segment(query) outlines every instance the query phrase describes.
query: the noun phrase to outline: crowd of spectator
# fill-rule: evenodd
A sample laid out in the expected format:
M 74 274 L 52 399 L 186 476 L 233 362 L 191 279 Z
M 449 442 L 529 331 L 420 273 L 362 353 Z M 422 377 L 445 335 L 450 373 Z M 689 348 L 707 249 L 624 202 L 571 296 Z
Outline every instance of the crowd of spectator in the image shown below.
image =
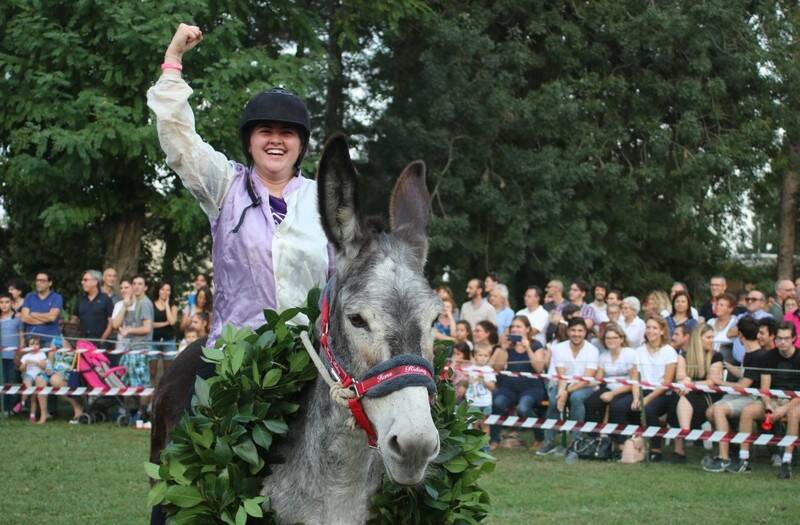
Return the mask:
M 436 290 L 445 307 L 433 327 L 435 339 L 452 342 L 453 354 L 451 365 L 457 395 L 488 414 L 548 418 L 601 423 L 665 425 L 682 429 L 710 429 L 751 433 L 760 426 L 773 432 L 797 436 L 800 429 L 800 399 L 769 396 L 769 389 L 800 391 L 800 314 L 798 310 L 797 283 L 785 279 L 776 283 L 773 295 L 747 285 L 737 296 L 730 293 L 724 276 L 710 278 L 710 298 L 696 308 L 687 285 L 676 281 L 669 291 L 655 289 L 641 300 L 601 282 L 590 286 L 579 278 L 566 287 L 562 281 L 552 279 L 544 289 L 531 285 L 524 291 L 524 308 L 514 312 L 509 303 L 509 289 L 493 275 L 471 279 L 466 286 L 467 301 L 458 307 L 451 289 L 443 285 Z M 739 473 L 751 471 L 750 443 L 743 443 L 734 456 L 729 443 L 720 441 L 716 455 L 706 454 L 701 464 L 705 471 Z M 569 447 L 560 446 L 556 430 L 534 431 L 532 450 L 538 455 L 564 454 L 568 463 L 577 460 L 575 431 Z M 653 437 L 649 443 L 648 461 L 687 462 L 685 439 L 675 439 L 672 453 L 666 455 L 661 438 Z M 771 459 L 781 479 L 790 479 L 794 447 L 788 446 L 782 451 L 774 450 Z M 500 446 L 521 446 L 521 441 L 498 425 L 488 429 L 492 451 Z M 721 394 L 688 387 L 704 385 L 761 389 L 761 395 Z M 606 438 L 613 457 L 620 458 L 627 439 L 614 435 Z M 654 385 L 648 388 L 637 387 L 638 382 Z M 685 389 L 665 385 L 685 384 Z M 508 373 L 521 372 L 535 375 L 516 375 Z
M 64 298 L 55 290 L 51 273 L 44 271 L 37 272 L 31 292 L 23 279 L 12 279 L 8 284 L 7 293 L 0 292 L 0 346 L 2 353 L 0 383 L 60 387 L 82 385 L 76 371 L 76 357 L 73 346 L 77 339 L 88 341 L 98 348 L 118 351 L 109 355 L 110 365 L 124 367 L 123 383 L 130 387 L 154 386 L 178 353 L 193 341 L 207 336 L 211 321 L 213 298 L 206 275 L 198 274 L 189 292 L 177 301 L 173 298 L 171 283 L 161 282 L 151 287 L 142 275 L 120 279 L 114 267 L 104 271 L 90 270 L 83 272 L 80 283 L 82 292 L 75 298 L 72 308 L 66 312 Z M 53 406 L 47 395 L 21 396 L 6 394 L 0 398 L 2 409 L 12 415 L 27 413 L 31 423 L 44 424 L 51 415 Z M 70 404 L 73 412 L 71 423 L 77 423 L 83 411 L 82 400 L 67 396 L 60 396 Z M 148 397 L 139 397 L 139 403 L 132 409 L 134 418 L 147 418 Z

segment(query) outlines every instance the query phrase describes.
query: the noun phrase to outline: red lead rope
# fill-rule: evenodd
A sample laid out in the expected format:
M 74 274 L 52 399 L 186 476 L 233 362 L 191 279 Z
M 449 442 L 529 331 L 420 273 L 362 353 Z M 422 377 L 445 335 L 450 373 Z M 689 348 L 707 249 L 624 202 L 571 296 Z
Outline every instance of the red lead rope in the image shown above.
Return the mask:
M 372 389 L 383 383 L 404 375 L 424 376 L 432 379 L 431 373 L 425 368 L 421 366 L 410 364 L 399 365 L 374 376 L 361 381 L 354 380 L 339 363 L 334 356 L 331 347 L 329 333 L 329 307 L 327 294 L 323 294 L 321 312 L 321 330 L 320 345 L 329 363 L 331 376 L 345 388 L 351 387 L 356 396 L 348 400 L 348 404 L 351 414 L 357 425 L 365 431 L 369 447 L 375 448 L 377 444 L 377 434 L 364 409 L 361 400 Z

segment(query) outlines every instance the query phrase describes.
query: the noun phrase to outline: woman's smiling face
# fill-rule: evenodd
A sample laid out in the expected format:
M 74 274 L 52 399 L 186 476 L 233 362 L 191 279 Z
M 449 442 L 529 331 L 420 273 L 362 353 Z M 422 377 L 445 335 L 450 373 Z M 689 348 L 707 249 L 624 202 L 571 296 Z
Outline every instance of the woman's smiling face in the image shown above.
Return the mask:
M 295 165 L 300 154 L 302 146 L 302 141 L 295 128 L 287 124 L 276 122 L 264 122 L 256 125 L 250 135 L 250 146 L 249 150 L 255 165 L 260 173 L 276 179 L 291 177 L 295 171 Z

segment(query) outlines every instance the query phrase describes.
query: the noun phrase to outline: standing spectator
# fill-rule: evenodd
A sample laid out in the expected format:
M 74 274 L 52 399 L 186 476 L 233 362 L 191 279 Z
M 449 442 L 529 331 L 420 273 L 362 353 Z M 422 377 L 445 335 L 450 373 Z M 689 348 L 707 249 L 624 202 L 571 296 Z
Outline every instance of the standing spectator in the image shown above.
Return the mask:
M 473 347 L 473 340 L 472 329 L 470 325 L 467 321 L 461 320 L 456 323 L 454 335 L 454 339 L 455 343 L 465 343 L 471 351 Z
M 27 286 L 23 280 L 14 278 L 8 284 L 8 292 L 12 301 L 12 307 L 16 314 L 20 314 L 24 303 L 24 297 L 27 292 Z
M 122 299 L 115 304 L 112 313 L 112 328 L 116 334 L 117 342 L 117 349 L 123 349 L 127 347 L 127 342 L 126 338 L 119 334 L 118 330 L 124 323 L 124 319 L 128 312 L 133 312 L 134 306 L 131 284 L 129 280 L 123 279 L 120 283 L 120 295 Z M 110 355 L 109 358 L 115 366 L 119 363 L 114 363 L 114 358 L 118 358 L 118 355 Z
M 672 313 L 666 319 L 669 327 L 670 335 L 674 333 L 675 328 L 679 326 L 685 326 L 690 332 L 697 324 L 697 320 L 691 316 L 691 299 L 687 292 L 679 291 L 672 298 Z
M 678 292 L 684 292 L 690 297 L 688 286 L 685 283 L 676 281 L 673 284 L 670 290 L 670 300 L 673 301 Z M 693 305 L 691 308 L 691 317 L 696 320 L 698 320 L 699 314 L 696 308 Z
M 608 293 L 606 297 L 606 304 L 609 306 L 613 305 L 620 306 L 622 302 L 623 298 L 623 294 L 621 290 L 617 289 L 611 289 Z
M 637 367 L 642 381 L 654 384 L 672 383 L 675 379 L 676 374 L 677 354 L 669 344 L 668 326 L 665 320 L 659 316 L 649 316 L 646 322 L 645 343 L 637 349 Z M 670 405 L 672 391 L 664 386 L 650 390 L 648 394 L 641 398 L 641 408 L 644 412 L 647 426 L 658 426 L 660 417 L 666 413 Z M 653 437 L 651 441 L 651 451 L 649 460 L 655 462 L 662 461 L 661 438 Z
M 569 301 L 563 298 L 564 285 L 562 281 L 558 280 L 550 280 L 545 289 L 546 293 L 544 307 L 549 312 L 557 311 L 557 312 L 561 313 L 564 307 L 569 304 Z
M 210 290 L 207 286 L 201 287 L 203 288 L 198 289 L 195 295 L 193 304 L 189 305 L 184 309 L 181 324 L 181 330 L 185 330 L 191 322 L 191 318 L 197 313 L 203 312 L 209 315 L 209 319 L 213 308 L 213 297 Z
M 176 352 L 175 331 L 175 326 L 177 322 L 177 306 L 171 304 L 171 285 L 166 282 L 160 282 L 156 287 L 153 304 L 154 308 L 153 327 L 153 348 L 158 351 L 165 352 Z M 153 384 L 157 384 L 159 363 L 163 363 L 163 372 L 167 369 L 176 356 L 161 354 L 158 358 L 150 361 L 150 368 L 151 378 L 156 378 Z
M 733 343 L 732 338 L 729 334 L 732 328 L 735 328 L 737 320 L 733 315 L 733 310 L 735 303 L 735 297 L 729 293 L 723 293 L 717 298 L 715 303 L 716 317 L 710 319 L 708 323 L 715 330 L 714 345 L 715 350 L 722 352 L 727 362 L 733 362 L 733 358 L 731 349 Z
M 569 301 L 580 308 L 580 317 L 584 319 L 588 330 L 591 332 L 594 326 L 598 321 L 594 309 L 589 304 L 584 301 L 589 291 L 589 286 L 585 281 L 577 280 L 570 284 L 569 293 Z
M 608 294 L 609 288 L 608 284 L 602 281 L 594 284 L 593 291 L 593 302 L 589 305 L 593 308 L 598 323 L 608 322 L 608 318 L 606 313 L 607 307 L 606 298 Z
M 452 371 L 451 381 L 455 390 L 457 402 L 461 402 L 465 396 L 468 383 L 468 378 L 466 371 L 472 361 L 472 349 L 461 343 L 455 343 L 450 363 L 450 368 Z M 487 344 L 481 346 L 490 346 Z
M 196 304 L 197 293 L 203 288 L 208 287 L 208 279 L 206 275 L 202 273 L 198 273 L 196 277 L 192 284 L 192 291 L 188 294 L 187 299 L 187 307 L 189 311 L 189 317 L 194 314 L 194 307 Z
M 40 336 L 40 345 L 49 346 L 51 339 L 60 334 L 59 320 L 63 306 L 63 298 L 57 293 L 51 290 L 52 280 L 47 272 L 38 272 L 35 281 L 36 290 L 28 293 L 25 297 L 21 314 L 21 320 L 24 324 L 25 334 L 35 334 Z
M 723 380 L 723 366 L 721 354 L 713 349 L 714 330 L 708 325 L 702 325 L 697 329 L 693 331 L 686 349 L 678 351 L 677 370 L 676 376 L 678 381 L 687 384 L 704 384 L 714 386 Z M 706 412 L 722 395 L 694 390 L 678 390 L 672 397 L 672 403 L 670 407 L 670 420 L 676 421 L 682 430 L 695 429 L 701 428 L 706 419 Z M 676 438 L 674 463 L 686 463 L 685 440 L 681 438 Z M 677 334 L 684 331 L 686 327 L 680 327 L 674 332 Z
M 111 334 L 112 328 L 111 320 L 113 312 L 113 304 L 110 297 L 101 291 L 102 276 L 98 270 L 86 270 L 83 275 L 81 282 L 83 293 L 78 299 L 73 309 L 71 322 L 78 324 L 80 337 L 95 341 L 102 340 L 96 344 L 104 347 Z
M 525 308 L 517 312 L 516 315 L 525 315 L 529 320 L 531 327 L 531 331 L 535 339 L 544 347 L 546 343 L 547 328 L 549 323 L 547 310 L 541 305 L 542 297 L 542 290 L 536 286 L 529 286 L 526 291 L 524 297 Z
M 533 338 L 527 316 L 516 316 L 512 322 L 509 336 L 504 338 L 501 347 L 497 349 L 491 359 L 492 366 L 498 374 L 504 370 L 512 372 L 541 373 L 544 369 L 546 362 L 546 353 L 539 342 Z M 500 375 L 493 396 L 492 413 L 502 415 L 513 406 L 517 405 L 517 415 L 521 417 L 532 417 L 536 408 L 540 405 L 546 396 L 543 378 L 535 378 Z M 497 425 L 491 427 L 491 449 L 496 449 L 499 444 L 501 433 L 501 427 Z
M 798 335 L 794 324 L 785 321 L 778 325 L 776 340 L 779 353 L 776 357 L 775 368 L 780 370 L 773 374 L 771 387 L 777 389 L 796 390 L 800 389 L 800 352 L 793 343 Z M 800 431 L 800 397 L 789 400 L 777 398 L 764 398 L 764 407 L 772 412 L 772 420 L 778 421 L 785 417 L 787 418 L 786 434 L 797 436 Z M 791 466 L 794 446 L 786 446 L 778 475 L 779 479 L 791 479 L 792 475 Z
M 455 303 L 449 298 L 442 300 L 443 306 L 443 312 L 439 314 L 437 319 L 433 326 L 435 339 L 440 340 L 453 341 L 456 323 L 453 313 Z
M 793 297 L 788 297 L 782 305 L 784 313 L 783 320 L 792 323 L 795 327 L 795 332 L 800 334 L 800 314 L 798 310 L 798 300 Z M 800 335 L 798 337 L 795 341 L 794 345 L 800 348 Z
M 764 310 L 766 303 L 766 298 L 764 293 L 754 289 L 748 292 L 746 300 L 747 308 L 747 312 L 735 317 L 737 324 L 743 317 L 749 317 L 757 321 L 766 317 L 772 317 L 772 315 Z M 744 347 L 739 339 L 736 337 L 738 332 L 735 325 L 728 330 L 728 337 L 733 341 L 732 352 L 733 358 L 735 362 L 741 362 L 745 352 Z
M 621 317 L 621 305 L 617 304 L 609 304 L 606 311 L 609 321 L 607 322 L 612 322 L 620 325 Z
M 796 298 L 796 288 L 794 282 L 788 279 L 776 281 L 775 288 L 775 292 L 777 299 L 776 303 L 770 308 L 769 313 L 778 321 L 782 320 L 784 314 L 782 307 L 784 301 L 788 298 Z
M 489 302 L 495 309 L 496 313 L 495 318 L 495 322 L 499 336 L 505 335 L 506 331 L 510 325 L 514 315 L 514 311 L 510 308 L 508 298 L 508 288 L 503 283 L 495 283 L 492 290 L 489 295 Z
M 475 349 L 472 365 L 468 366 L 465 371 L 468 377 L 468 385 L 465 396 L 468 403 L 471 407 L 478 408 L 486 416 L 490 415 L 492 410 L 493 398 L 492 392 L 495 390 L 496 382 L 496 376 L 493 369 L 489 364 L 492 353 L 492 348 L 488 345 L 481 345 Z M 490 432 L 489 426 L 482 420 L 477 422 L 477 426 L 488 436 Z
M 586 340 L 588 330 L 585 320 L 580 317 L 574 317 L 568 320 L 568 340 L 554 346 L 552 351 L 551 364 L 555 366 L 555 371 L 558 375 L 568 377 L 577 376 L 594 377 L 598 366 L 599 354 L 598 349 Z M 593 393 L 593 385 L 587 381 L 559 379 L 550 381 L 548 389 L 549 402 L 546 417 L 550 419 L 560 419 L 560 415 L 569 407 L 568 420 L 585 421 L 585 400 Z M 546 455 L 556 452 L 557 448 L 555 442 L 556 434 L 555 430 L 547 430 L 545 434 L 545 442 L 536 455 Z M 570 462 L 577 459 L 569 457 Z
M 622 302 L 621 309 L 622 317 L 620 324 L 626 334 L 626 339 L 632 348 L 637 348 L 643 344 L 645 335 L 645 324 L 643 320 L 638 317 L 640 306 L 639 300 L 633 296 L 628 296 Z
M 489 272 L 485 278 L 483 282 L 484 282 L 484 291 L 486 295 L 486 301 L 497 284 L 501 284 L 495 272 Z
M 585 403 L 586 409 L 586 421 L 602 423 L 608 407 L 608 422 L 618 424 L 627 423 L 631 413 L 634 400 L 638 401 L 639 392 L 628 385 L 614 383 L 614 380 L 638 380 L 639 375 L 636 366 L 637 359 L 635 350 L 628 346 L 624 332 L 618 324 L 609 322 L 606 326 L 604 331 L 603 346 L 608 350 L 600 354 L 596 379 L 607 381 L 591 394 Z M 624 436 L 619 436 L 614 440 L 618 447 L 624 440 Z
M 710 280 L 710 290 L 711 296 L 709 301 L 700 308 L 699 315 L 706 321 L 708 321 L 715 317 L 718 317 L 718 313 L 716 310 L 716 306 L 717 300 L 727 291 L 727 283 L 725 277 L 717 275 L 712 277 Z M 731 305 L 731 311 L 733 311 L 733 307 L 735 307 L 735 297 L 734 301 Z
M 8 294 L 0 293 L 0 348 L 2 352 L 2 380 L 0 384 L 17 384 L 20 379 L 15 360 L 18 351 L 22 349 L 24 344 L 22 325 L 12 306 L 12 297 Z M 9 410 L 14 404 L 16 396 L 5 394 L 4 398 L 3 410 Z
M 468 321 L 474 330 L 478 322 L 483 321 L 495 322 L 496 314 L 495 308 L 487 302 L 483 300 L 483 283 L 479 278 L 474 278 L 470 280 L 466 289 L 466 293 L 469 300 L 462 305 L 461 310 L 461 315 L 462 319 Z
M 769 368 L 763 366 L 767 352 L 761 349 L 757 341 L 758 323 L 750 317 L 744 317 L 739 323 L 739 337 L 742 341 L 746 352 L 742 362 L 744 369 L 742 377 L 736 382 L 722 381 L 717 384 L 721 386 L 728 386 L 750 388 L 769 388 L 771 375 L 759 372 L 759 368 Z M 747 406 L 753 403 L 762 403 L 746 395 L 726 394 L 712 406 L 710 415 L 716 431 L 728 432 L 730 428 L 729 419 L 739 417 Z M 721 441 L 718 446 L 719 450 L 718 456 L 709 461 L 705 460 L 702 465 L 704 470 L 711 472 L 724 472 L 731 464 L 729 453 L 730 445 L 726 442 Z
M 107 267 L 102 274 L 102 284 L 101 291 L 111 299 L 113 305 L 115 304 L 123 299 L 117 288 L 118 273 L 114 267 Z
M 453 316 L 456 321 L 460 320 L 460 311 L 456 305 L 455 298 L 451 288 L 443 285 L 436 288 L 435 290 L 439 298 L 443 301 L 450 300 L 454 307 L 453 312 Z
M 120 336 L 126 340 L 128 349 L 134 352 L 125 353 L 120 361 L 120 365 L 126 367 L 126 374 L 123 379 L 129 387 L 145 387 L 150 386 L 150 380 L 149 359 L 146 353 L 133 353 L 137 351 L 149 351 L 152 344 L 154 309 L 153 304 L 145 294 L 146 290 L 146 284 L 143 277 L 138 276 L 131 279 L 131 294 L 129 298 L 122 301 L 124 306 L 113 320 L 114 324 L 118 329 Z M 149 397 L 143 396 L 139 398 L 139 409 L 143 410 L 149 401 Z

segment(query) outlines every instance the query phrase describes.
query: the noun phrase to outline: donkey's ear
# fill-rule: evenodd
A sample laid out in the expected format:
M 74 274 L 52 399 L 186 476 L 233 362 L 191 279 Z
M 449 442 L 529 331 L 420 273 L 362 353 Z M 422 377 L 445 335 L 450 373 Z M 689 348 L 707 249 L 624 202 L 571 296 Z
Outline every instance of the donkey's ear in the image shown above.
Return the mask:
M 398 179 L 393 190 L 390 203 L 390 217 L 392 232 L 407 241 L 415 251 L 421 265 L 423 267 L 427 256 L 428 234 L 428 227 L 430 219 L 430 197 L 426 186 L 425 177 L 426 168 L 423 161 L 414 161 L 407 166 Z
M 319 211 L 323 228 L 329 240 L 334 246 L 338 254 L 347 258 L 354 258 L 364 239 L 364 230 L 358 204 L 356 172 L 349 155 L 347 140 L 343 134 L 337 133 L 330 137 L 325 146 L 320 161 L 317 176 Z

